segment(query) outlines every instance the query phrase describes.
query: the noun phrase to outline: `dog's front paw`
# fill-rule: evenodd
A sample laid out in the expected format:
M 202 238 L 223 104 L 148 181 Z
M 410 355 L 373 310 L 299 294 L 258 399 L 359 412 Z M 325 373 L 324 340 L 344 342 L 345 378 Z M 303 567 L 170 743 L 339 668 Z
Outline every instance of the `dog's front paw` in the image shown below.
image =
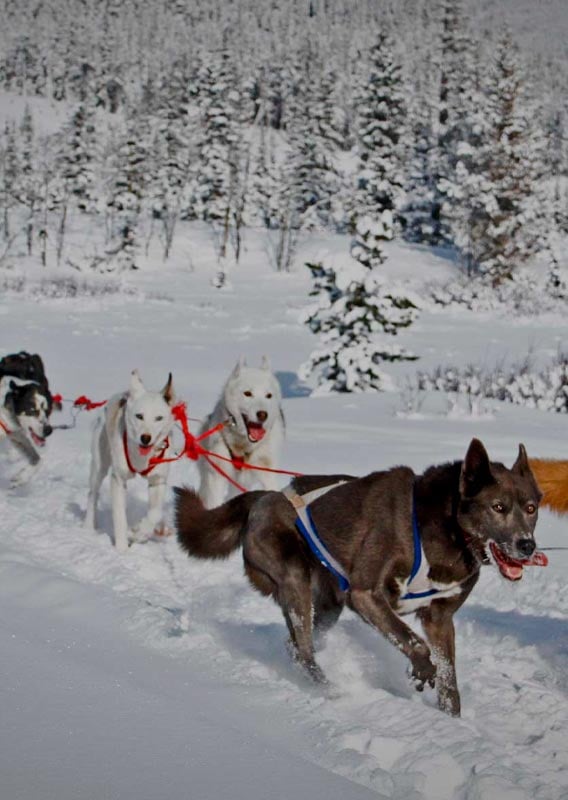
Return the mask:
M 13 489 L 19 488 L 29 482 L 38 469 L 37 465 L 29 466 L 25 467 L 12 478 L 10 482 L 10 488 Z
M 427 683 L 432 689 L 435 685 L 436 675 L 436 667 L 430 657 L 430 652 L 416 654 L 412 660 L 411 679 L 418 691 L 422 691 Z
M 140 522 L 133 526 L 131 532 L 131 538 L 135 541 L 144 541 L 152 536 L 156 523 L 148 518 L 143 518 Z
M 153 536 L 159 538 L 166 538 L 174 535 L 173 529 L 169 527 L 164 523 L 160 523 L 156 525 L 153 531 Z
M 129 548 L 129 537 L 125 534 L 115 535 L 115 548 L 118 553 L 123 554 L 127 552 Z

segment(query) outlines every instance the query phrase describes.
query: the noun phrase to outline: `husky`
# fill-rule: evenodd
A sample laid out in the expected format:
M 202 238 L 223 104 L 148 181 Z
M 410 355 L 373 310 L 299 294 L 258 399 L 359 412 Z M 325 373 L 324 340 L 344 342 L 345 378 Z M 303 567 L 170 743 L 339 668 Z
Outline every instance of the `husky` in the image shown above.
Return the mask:
M 325 631 L 337 620 L 345 603 L 407 656 L 417 690 L 436 685 L 439 709 L 459 717 L 460 700 L 455 667 L 455 641 L 453 617 L 475 586 L 482 565 L 493 563 L 506 580 L 519 581 L 527 564 L 546 565 L 546 556 L 536 551 L 534 532 L 541 495 L 521 444 L 513 468 L 491 461 L 481 441 L 473 439 L 463 460 L 431 467 L 420 476 L 404 465 L 358 478 L 347 475 L 296 477 L 284 492 L 255 491 L 240 495 L 214 510 L 206 510 L 197 494 L 188 488 L 175 488 L 175 514 L 178 542 L 190 555 L 202 558 L 223 558 L 242 545 L 245 571 L 254 588 L 278 601 L 288 627 L 293 655 L 314 681 L 327 682 L 314 656 L 312 630 Z M 415 612 L 422 624 L 425 639 L 414 632 L 402 618 Z M 306 526 L 311 526 L 312 536 L 306 535 Z
M 101 484 L 110 469 L 112 511 L 115 547 L 120 552 L 127 552 L 130 538 L 146 538 L 153 533 L 163 534 L 165 530 L 162 518 L 162 510 L 169 467 L 168 463 L 153 463 L 153 459 L 167 458 L 170 447 L 169 438 L 174 421 L 172 414 L 174 395 L 171 372 L 165 386 L 161 392 L 150 392 L 145 388 L 137 371 L 132 371 L 129 391 L 111 397 L 94 426 L 90 475 L 90 484 L 85 522 L 88 528 L 94 529 L 98 496 Z M 126 483 L 137 475 L 145 477 L 148 482 L 149 506 L 147 516 L 136 526 L 129 531 L 126 510 Z
M 43 448 L 53 429 L 49 422 L 53 409 L 61 410 L 60 402 L 55 402 L 49 388 L 41 356 L 23 351 L 19 353 L 6 356 L 0 360 L 0 440 L 7 440 L 28 463 L 11 479 L 10 486 L 15 488 L 29 481 L 36 473 L 41 463 L 40 455 L 37 448 Z
M 239 360 L 229 377 L 214 410 L 204 421 L 201 433 L 221 423 L 226 423 L 221 431 L 206 439 L 203 443 L 208 450 L 225 457 L 269 468 L 277 468 L 284 437 L 285 425 L 281 402 L 281 392 L 279 383 L 272 371 L 268 358 L 264 355 L 260 368 L 248 367 L 243 357 Z M 230 488 L 229 482 L 204 459 L 198 461 L 200 476 L 199 494 L 207 508 L 217 507 L 224 501 Z M 239 470 L 229 463 L 212 458 L 214 463 L 218 463 L 226 473 L 241 484 L 250 485 L 256 478 L 267 491 L 277 489 L 279 485 L 276 474 L 259 471 Z

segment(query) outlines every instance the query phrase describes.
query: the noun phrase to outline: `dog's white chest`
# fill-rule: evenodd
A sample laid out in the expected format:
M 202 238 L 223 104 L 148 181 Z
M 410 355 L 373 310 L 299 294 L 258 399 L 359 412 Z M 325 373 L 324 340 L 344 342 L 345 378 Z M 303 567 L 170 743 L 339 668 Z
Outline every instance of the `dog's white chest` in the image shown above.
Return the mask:
M 432 581 L 429 576 L 430 566 L 427 560 L 421 543 L 414 542 L 418 545 L 415 554 L 415 561 L 411 574 L 408 579 L 400 582 L 400 595 L 396 604 L 396 611 L 400 614 L 411 613 L 430 604 L 433 600 L 451 597 L 461 593 L 461 582 L 442 583 Z
M 432 591 L 422 595 L 410 596 L 405 596 L 403 591 L 397 601 L 395 611 L 401 615 L 412 613 L 421 608 L 427 607 L 433 601 L 439 599 L 447 598 L 458 595 L 461 591 L 461 584 L 457 583 L 445 584 L 431 582 Z

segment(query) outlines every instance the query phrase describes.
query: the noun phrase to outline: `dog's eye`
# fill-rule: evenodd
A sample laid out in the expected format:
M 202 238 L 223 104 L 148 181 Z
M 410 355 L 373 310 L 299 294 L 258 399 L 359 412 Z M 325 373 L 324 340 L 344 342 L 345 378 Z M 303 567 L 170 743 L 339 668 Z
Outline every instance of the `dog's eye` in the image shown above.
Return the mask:
M 250 391 L 248 390 L 243 392 L 244 396 L 248 397 L 252 397 L 253 395 L 254 394 Z
M 271 399 L 272 397 L 272 393 L 267 393 L 266 396 L 267 399 Z
M 533 515 L 536 511 L 536 505 L 532 503 L 528 503 L 526 507 L 526 511 L 529 515 Z
M 138 413 L 135 415 L 136 419 L 142 420 L 144 419 L 143 414 L 139 413 Z
M 505 508 L 503 504 L 499 502 L 497 502 L 492 505 L 492 509 L 496 512 L 501 514 L 505 512 Z
M 162 416 L 156 416 L 155 421 L 161 421 L 165 418 Z

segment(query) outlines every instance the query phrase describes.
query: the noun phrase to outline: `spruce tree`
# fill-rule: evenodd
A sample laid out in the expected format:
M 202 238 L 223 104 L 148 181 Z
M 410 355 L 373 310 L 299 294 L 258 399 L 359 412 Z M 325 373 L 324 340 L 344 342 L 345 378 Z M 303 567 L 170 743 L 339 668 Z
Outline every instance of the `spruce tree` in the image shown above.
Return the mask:
M 179 103 L 175 103 L 175 94 L 161 109 L 158 116 L 158 122 L 152 149 L 152 166 L 151 185 L 149 189 L 152 217 L 160 223 L 162 236 L 164 259 L 170 256 L 176 224 L 179 219 L 188 183 L 190 164 L 187 118 L 180 112 Z
M 486 123 L 482 147 L 478 148 L 476 168 L 473 172 L 474 190 L 469 193 L 468 204 L 472 255 L 482 274 L 495 285 L 512 277 L 516 268 L 527 260 L 546 239 L 547 222 L 542 218 L 543 203 L 537 188 L 543 169 L 543 139 L 541 131 L 523 100 L 523 86 L 517 58 L 509 35 L 505 34 L 499 42 L 487 79 Z
M 74 112 L 65 130 L 65 137 L 59 158 L 62 175 L 67 184 L 69 192 L 75 200 L 78 209 L 86 213 L 95 213 L 98 205 L 97 170 L 99 158 L 99 147 L 94 104 L 90 101 L 80 102 Z
M 410 241 L 424 242 L 431 245 L 455 243 L 455 230 L 452 223 L 456 215 L 454 207 L 458 201 L 460 184 L 469 165 L 463 158 L 464 147 L 471 145 L 478 104 L 476 63 L 477 45 L 464 10 L 462 0 L 439 0 L 433 7 L 424 5 L 422 21 L 427 50 L 423 55 L 420 74 L 411 76 L 414 89 L 410 104 L 413 145 L 410 152 L 407 186 L 408 201 L 403 213 L 407 223 L 406 236 Z
M 320 335 L 320 344 L 300 370 L 301 378 L 315 378 L 318 393 L 373 391 L 381 391 L 391 389 L 394 383 L 382 368 L 383 363 L 416 358 L 404 349 L 389 342 L 387 337 L 395 336 L 400 329 L 411 325 L 416 315 L 417 305 L 399 287 L 387 285 L 380 273 L 380 267 L 384 260 L 382 242 L 392 234 L 385 222 L 375 223 L 367 217 L 359 221 L 352 248 L 353 260 L 339 266 L 325 266 L 323 262 L 306 264 L 312 273 L 314 284 L 311 295 L 316 301 L 305 311 L 304 321 L 313 333 Z M 385 221 L 390 212 L 384 212 Z
M 7 122 L 4 129 L 4 134 L 0 156 L 1 179 L 0 190 L 3 236 L 5 240 L 9 240 L 12 232 L 11 223 L 11 212 L 17 203 L 17 183 L 19 171 L 19 163 L 15 125 Z
M 26 106 L 22 120 L 19 127 L 19 168 L 16 186 L 16 190 L 18 201 L 27 211 L 27 217 L 25 225 L 28 256 L 32 255 L 36 221 L 43 195 L 42 188 L 42 179 L 38 169 L 36 141 L 33 120 L 30 109 Z
M 119 139 L 116 151 L 112 160 L 112 175 L 109 187 L 107 205 L 110 217 L 111 239 L 105 263 L 108 269 L 138 269 L 137 254 L 139 248 L 139 229 L 142 204 L 147 188 L 146 173 L 149 143 L 141 139 L 139 135 L 140 130 L 139 121 L 136 115 L 131 113 L 127 120 L 126 129 Z
M 379 216 L 384 211 L 395 213 L 402 205 L 404 194 L 404 177 L 402 167 L 405 110 L 401 70 L 393 55 L 392 42 L 386 34 L 381 33 L 372 47 L 369 56 L 369 73 L 358 92 L 356 138 L 359 161 L 356 176 L 356 203 L 357 215 Z

